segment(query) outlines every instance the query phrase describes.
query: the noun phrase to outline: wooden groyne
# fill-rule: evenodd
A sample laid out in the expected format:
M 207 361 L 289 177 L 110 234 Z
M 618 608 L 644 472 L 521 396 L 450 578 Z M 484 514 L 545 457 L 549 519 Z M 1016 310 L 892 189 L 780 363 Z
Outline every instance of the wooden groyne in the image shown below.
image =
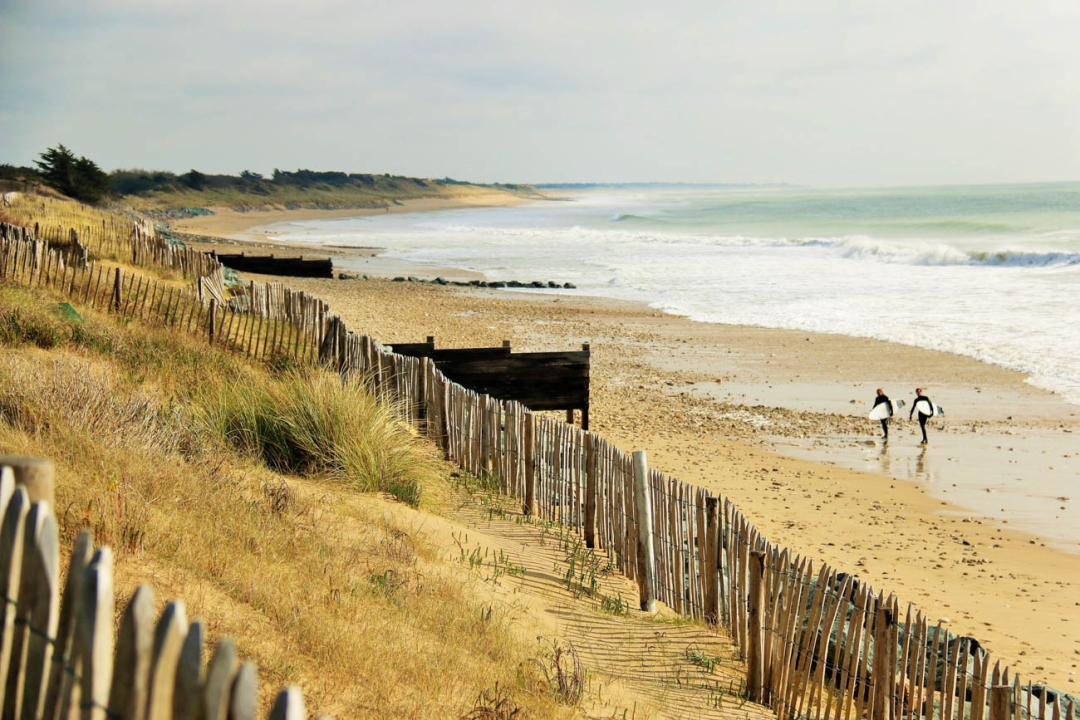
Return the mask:
M 574 423 L 574 411 L 581 411 L 582 429 L 589 430 L 590 347 L 587 343 L 578 351 L 514 353 L 508 340 L 499 348 L 436 348 L 434 337 L 429 336 L 425 343 L 393 344 L 390 348 L 394 353 L 405 356 L 431 358 L 437 369 L 452 381 L 479 393 L 506 401 L 515 401 L 534 410 L 567 410 L 567 422 Z
M 276 257 L 272 254 L 268 255 L 226 254 L 212 252 L 212 256 L 225 266 L 237 271 L 266 275 L 279 276 L 322 278 L 333 278 L 333 264 L 330 258 L 305 260 L 302 256 L 297 258 L 289 257 Z

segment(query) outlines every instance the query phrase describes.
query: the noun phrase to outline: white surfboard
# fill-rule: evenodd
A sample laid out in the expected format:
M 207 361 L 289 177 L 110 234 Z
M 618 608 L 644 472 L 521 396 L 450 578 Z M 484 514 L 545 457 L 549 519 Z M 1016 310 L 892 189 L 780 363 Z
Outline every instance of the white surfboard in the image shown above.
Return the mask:
M 869 419 L 874 420 L 882 420 L 895 414 L 906 405 L 905 400 L 891 400 L 887 403 L 880 403 L 872 409 L 869 415 Z
M 944 410 L 939 406 L 924 398 L 921 398 L 915 401 L 914 408 L 920 414 L 930 417 L 944 413 Z

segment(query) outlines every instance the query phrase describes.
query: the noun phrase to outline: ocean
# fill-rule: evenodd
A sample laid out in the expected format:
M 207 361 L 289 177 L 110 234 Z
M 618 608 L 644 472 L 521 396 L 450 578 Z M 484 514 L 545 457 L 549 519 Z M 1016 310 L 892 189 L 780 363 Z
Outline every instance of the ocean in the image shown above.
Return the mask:
M 477 270 L 491 280 L 572 282 L 576 293 L 641 301 L 663 311 L 705 322 L 740 324 L 868 337 L 964 355 L 1030 375 L 1030 382 L 1080 405 L 1080 183 L 1058 184 L 831 190 L 784 187 L 644 186 L 551 187 L 543 192 L 559 199 L 512 207 L 467 209 L 291 223 L 276 227 L 282 239 L 319 245 L 378 247 L 416 264 Z

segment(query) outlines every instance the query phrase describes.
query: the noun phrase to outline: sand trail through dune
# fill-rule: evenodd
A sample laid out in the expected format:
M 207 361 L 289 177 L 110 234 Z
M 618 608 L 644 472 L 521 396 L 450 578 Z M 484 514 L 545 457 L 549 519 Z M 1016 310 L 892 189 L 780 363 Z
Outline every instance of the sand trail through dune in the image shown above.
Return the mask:
M 348 541 L 355 511 L 368 518 L 364 527 L 355 527 L 353 533 L 373 532 L 369 517 L 380 514 L 395 527 L 403 528 L 420 543 L 444 553 L 442 568 L 428 567 L 423 571 L 457 573 L 481 601 L 481 618 L 508 623 L 514 633 L 535 647 L 537 677 L 554 676 L 553 649 L 560 648 L 562 669 L 573 669 L 573 662 L 567 655 L 571 647 L 587 674 L 584 692 L 575 716 L 591 718 L 773 718 L 771 711 L 742 698 L 746 670 L 732 641 L 701 623 L 686 621 L 662 606 L 655 616 L 637 610 L 637 585 L 609 568 L 605 554 L 590 555 L 572 532 L 555 525 L 525 518 L 511 499 L 460 487 L 437 501 L 438 514 L 418 511 L 388 498 L 338 493 L 321 523 L 340 523 L 343 542 Z M 568 580 L 572 557 L 575 570 Z
M 503 602 L 523 632 L 534 623 L 539 648 L 570 642 L 589 674 L 592 699 L 582 704 L 589 716 L 641 718 L 685 718 L 774 717 L 766 708 L 747 702 L 743 696 L 746 669 L 732 640 L 703 624 L 682 619 L 663 606 L 655 616 L 637 610 L 637 585 L 610 568 L 605 553 L 590 553 L 572 531 L 541 521 L 528 521 L 505 499 L 471 495 L 446 515 L 467 530 L 466 553 L 477 547 L 489 548 L 492 555 L 500 553 L 525 570 L 522 575 L 504 576 L 489 584 L 493 599 Z

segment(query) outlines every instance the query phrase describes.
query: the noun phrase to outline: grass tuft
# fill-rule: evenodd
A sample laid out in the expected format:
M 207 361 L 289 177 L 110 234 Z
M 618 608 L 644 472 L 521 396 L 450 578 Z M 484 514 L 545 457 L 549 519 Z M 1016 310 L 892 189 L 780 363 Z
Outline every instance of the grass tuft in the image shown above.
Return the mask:
M 413 506 L 419 506 L 424 480 L 433 476 L 433 465 L 411 434 L 398 423 L 389 408 L 380 404 L 358 384 L 343 384 L 336 375 L 317 370 L 287 371 L 276 381 L 222 383 L 197 399 L 203 424 L 228 444 L 265 462 L 268 467 L 280 472 L 322 476 L 345 481 L 362 491 L 384 491 Z

